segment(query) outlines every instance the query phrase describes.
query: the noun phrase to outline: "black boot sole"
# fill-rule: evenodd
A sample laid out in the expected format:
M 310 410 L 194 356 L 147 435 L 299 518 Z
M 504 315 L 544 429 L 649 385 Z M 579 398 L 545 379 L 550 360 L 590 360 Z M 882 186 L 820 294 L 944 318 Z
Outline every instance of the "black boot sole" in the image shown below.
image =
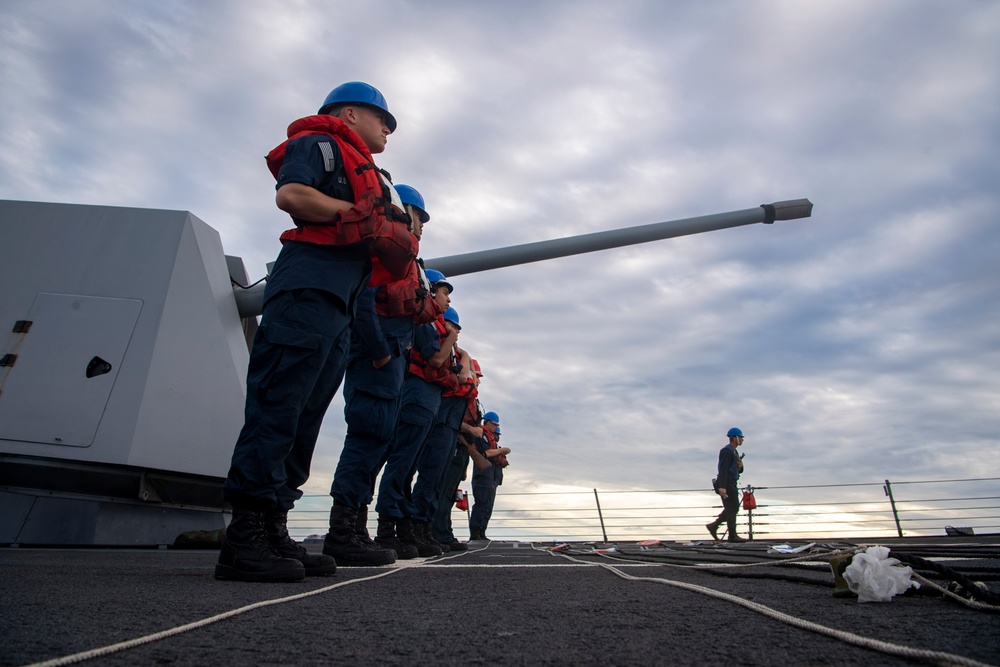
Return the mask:
M 247 571 L 238 569 L 232 566 L 221 564 L 216 564 L 214 575 L 216 579 L 234 581 L 257 582 L 294 582 L 303 580 L 306 575 L 303 567 L 286 567 L 274 568 L 267 571 Z
M 390 549 L 395 551 L 397 560 L 407 560 L 419 557 L 418 549 L 411 545 L 405 545 L 395 540 L 391 542 L 380 542 L 376 537 L 375 542 L 381 549 Z
M 359 567 L 388 565 L 393 564 L 396 560 L 396 555 L 394 551 L 390 550 L 377 551 L 369 552 L 362 556 L 358 557 L 328 554 L 334 557 L 339 567 Z
M 418 555 L 421 557 L 431 557 L 440 556 L 444 554 L 443 550 L 439 548 L 432 545 L 416 545 L 418 550 Z
M 292 554 L 284 552 L 279 552 L 283 557 L 295 559 L 301 563 L 304 569 L 306 577 L 325 576 L 335 575 L 337 564 L 334 559 L 325 555 L 312 554 L 307 552 L 301 554 Z
M 338 563 L 333 563 L 331 564 L 304 568 L 306 577 L 325 576 L 330 576 L 336 573 Z

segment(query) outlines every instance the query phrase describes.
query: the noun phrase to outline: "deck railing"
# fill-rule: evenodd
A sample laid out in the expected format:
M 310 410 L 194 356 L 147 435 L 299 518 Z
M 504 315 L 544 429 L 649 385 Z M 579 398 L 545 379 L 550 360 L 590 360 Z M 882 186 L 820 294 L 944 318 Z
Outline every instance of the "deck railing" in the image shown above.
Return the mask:
M 945 535 L 947 529 L 968 529 L 977 534 L 1000 532 L 1000 478 L 944 480 L 902 480 L 865 483 L 786 486 L 746 486 L 741 491 L 752 490 L 758 507 L 750 511 L 740 509 L 737 531 L 740 535 L 772 540 L 824 538 L 860 539 L 886 537 Z M 501 486 L 487 533 L 491 539 L 533 541 L 698 540 L 709 539 L 705 527 L 722 509 L 718 497 L 702 489 L 633 490 L 582 489 L 553 492 L 507 492 Z M 290 532 L 297 538 L 326 533 L 330 496 L 306 495 L 289 517 Z M 457 538 L 468 539 L 467 513 L 456 510 L 451 514 Z M 375 514 L 373 510 L 368 522 L 374 532 Z M 474 500 L 469 492 L 470 509 Z

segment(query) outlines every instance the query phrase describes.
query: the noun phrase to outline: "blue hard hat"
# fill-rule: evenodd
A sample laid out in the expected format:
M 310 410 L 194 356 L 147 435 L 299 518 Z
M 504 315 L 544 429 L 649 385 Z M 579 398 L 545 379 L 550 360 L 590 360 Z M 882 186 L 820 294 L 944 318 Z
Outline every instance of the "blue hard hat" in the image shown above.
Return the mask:
M 426 210 L 424 199 L 416 189 L 411 186 L 403 184 L 394 185 L 394 186 L 404 205 L 410 205 L 419 209 L 420 217 L 421 222 L 427 223 L 430 217 Z
M 387 103 L 381 92 L 369 84 L 362 82 L 347 82 L 336 87 L 328 94 L 320 108 L 320 110 L 332 104 L 360 104 L 375 107 L 385 112 L 387 126 L 391 133 L 395 131 L 397 124 L 396 120 L 389 111 Z
M 448 307 L 446 311 L 443 313 L 443 317 L 446 321 L 450 322 L 460 329 L 459 317 L 457 311 L 452 307 Z
M 432 269 L 425 269 L 424 273 L 432 287 L 433 286 L 442 285 L 448 287 L 449 291 L 449 294 L 454 292 L 454 289 L 442 272 Z
M 727 436 L 730 437 L 736 436 L 739 437 L 743 437 L 743 432 L 738 428 L 733 427 L 727 432 Z
M 484 414 L 483 417 L 484 420 L 492 422 L 499 425 L 500 421 L 499 415 L 493 411 L 489 411 Z

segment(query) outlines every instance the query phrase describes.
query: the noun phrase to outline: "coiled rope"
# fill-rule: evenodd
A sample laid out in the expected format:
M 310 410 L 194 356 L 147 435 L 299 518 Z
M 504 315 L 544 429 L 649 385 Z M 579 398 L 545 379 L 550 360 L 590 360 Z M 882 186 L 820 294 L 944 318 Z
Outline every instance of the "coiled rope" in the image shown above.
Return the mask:
M 938 574 L 959 584 L 965 592 L 974 599 L 983 601 L 985 607 L 1000 610 L 1000 596 L 978 586 L 970 579 L 954 569 L 926 559 L 908 554 L 890 551 L 890 555 L 899 561 L 917 568 L 932 570 Z M 952 596 L 958 599 L 966 601 L 960 596 Z
M 963 597 L 931 581 L 914 571 L 912 575 L 918 582 L 941 593 L 945 596 L 972 609 L 995 612 L 1000 610 L 1000 596 L 976 585 L 971 579 L 954 569 L 923 558 L 890 550 L 890 555 L 901 562 L 916 568 L 931 570 L 945 578 L 959 584 L 968 597 Z M 863 545 L 830 552 L 811 554 L 795 558 L 769 560 L 750 563 L 711 563 L 683 564 L 664 562 L 654 559 L 638 559 L 594 552 L 594 554 L 612 560 L 646 564 L 655 563 L 662 566 L 682 569 L 719 570 L 729 570 L 743 568 L 787 565 L 810 561 L 829 560 L 838 556 L 864 551 L 871 545 Z M 778 578 L 784 581 L 815 584 L 816 582 L 807 578 L 784 575 Z M 744 577 L 749 575 L 734 575 Z
M 852 645 L 893 655 L 947 665 L 957 665 L 961 667 L 995 667 L 973 659 L 946 652 L 914 648 L 874 639 L 848 632 L 835 629 L 789 615 L 766 606 L 726 593 L 702 586 L 679 581 L 654 577 L 639 577 L 628 574 L 611 565 L 600 563 L 590 563 L 607 570 L 623 579 L 631 581 L 641 581 L 666 585 L 694 592 L 736 604 L 750 610 L 792 626 L 836 639 Z M 578 563 L 586 563 L 567 554 L 554 552 L 551 555 L 559 556 Z

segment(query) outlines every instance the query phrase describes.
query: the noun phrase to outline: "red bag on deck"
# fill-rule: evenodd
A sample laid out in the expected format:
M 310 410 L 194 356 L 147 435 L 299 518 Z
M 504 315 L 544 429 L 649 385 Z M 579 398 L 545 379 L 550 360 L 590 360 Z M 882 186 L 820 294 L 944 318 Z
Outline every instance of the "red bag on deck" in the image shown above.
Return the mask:
M 748 510 L 757 509 L 757 504 L 753 492 L 749 491 L 743 492 L 742 501 L 742 506 L 744 510 Z

